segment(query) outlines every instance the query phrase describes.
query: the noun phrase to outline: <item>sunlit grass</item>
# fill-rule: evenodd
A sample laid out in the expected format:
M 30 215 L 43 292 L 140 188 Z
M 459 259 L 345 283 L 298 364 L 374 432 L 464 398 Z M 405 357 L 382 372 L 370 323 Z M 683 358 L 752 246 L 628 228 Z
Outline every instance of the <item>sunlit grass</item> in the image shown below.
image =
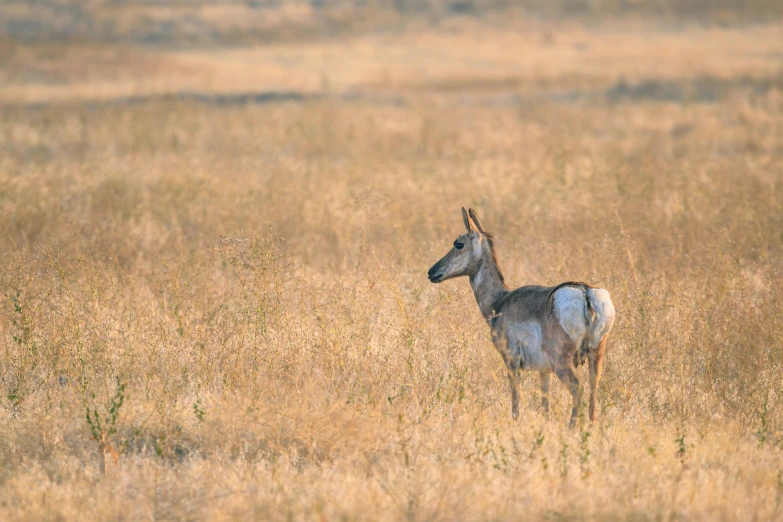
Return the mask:
M 751 80 L 731 86 L 710 104 L 590 97 L 566 103 L 530 99 L 516 83 L 493 87 L 509 98 L 486 96 L 446 69 L 455 89 L 409 74 L 412 85 L 388 87 L 401 98 L 381 97 L 349 101 L 335 96 L 299 103 L 218 107 L 208 103 L 156 100 L 136 104 L 3 106 L 0 127 L 0 519 L 53 519 L 410 519 L 677 519 L 776 520 L 783 517 L 783 296 L 778 285 L 783 269 L 783 93 L 774 83 L 756 91 Z M 599 420 L 567 430 L 570 397 L 559 382 L 553 385 L 552 420 L 541 415 L 537 375 L 524 377 L 521 420 L 512 422 L 505 372 L 465 280 L 431 286 L 425 274 L 461 231 L 460 206 L 473 206 L 497 238 L 501 265 L 511 285 L 587 280 L 609 289 L 618 311 L 599 394 Z M 607 69 L 596 85 L 613 85 L 620 69 Z M 668 72 L 673 79 L 693 77 L 682 62 Z M 747 76 L 727 66 L 728 80 Z

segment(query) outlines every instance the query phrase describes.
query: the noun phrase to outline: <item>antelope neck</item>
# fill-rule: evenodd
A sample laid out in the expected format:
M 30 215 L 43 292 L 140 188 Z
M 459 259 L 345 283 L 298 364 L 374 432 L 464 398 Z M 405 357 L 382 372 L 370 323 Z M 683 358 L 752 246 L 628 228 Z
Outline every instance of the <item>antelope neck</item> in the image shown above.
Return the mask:
M 480 310 L 486 321 L 489 321 L 493 314 L 492 305 L 504 294 L 508 291 L 504 283 L 498 267 L 489 259 L 484 259 L 476 272 L 470 276 L 470 283 Z

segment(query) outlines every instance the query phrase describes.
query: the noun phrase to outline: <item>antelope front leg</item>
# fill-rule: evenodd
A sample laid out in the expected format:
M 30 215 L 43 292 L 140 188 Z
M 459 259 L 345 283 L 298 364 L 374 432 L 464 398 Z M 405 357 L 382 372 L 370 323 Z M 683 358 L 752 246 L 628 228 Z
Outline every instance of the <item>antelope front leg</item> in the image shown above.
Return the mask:
M 520 396 L 519 392 L 520 384 L 520 378 L 519 374 L 521 363 L 521 359 L 517 356 L 513 355 L 509 349 L 507 338 L 498 334 L 497 331 L 493 331 L 493 342 L 500 353 L 502 357 L 508 373 L 508 377 L 511 394 L 512 417 L 515 421 L 519 416 L 519 408 Z
M 540 372 L 540 380 L 542 399 L 542 406 L 544 413 L 547 418 L 549 417 L 549 397 L 551 382 L 551 372 Z
M 519 418 L 519 411 L 520 395 L 519 391 L 520 385 L 519 370 L 513 367 L 508 367 L 508 376 L 511 393 L 512 418 L 515 420 Z

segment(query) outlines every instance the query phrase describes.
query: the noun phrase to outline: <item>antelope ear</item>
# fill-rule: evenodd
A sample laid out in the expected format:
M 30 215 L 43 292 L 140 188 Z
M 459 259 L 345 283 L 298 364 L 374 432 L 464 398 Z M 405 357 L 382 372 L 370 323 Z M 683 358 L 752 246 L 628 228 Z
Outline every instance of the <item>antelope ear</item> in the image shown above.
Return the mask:
M 464 224 L 466 228 L 467 232 L 471 232 L 474 228 L 470 225 L 472 225 L 468 213 L 465 209 L 466 208 L 462 207 L 462 213 Z
M 469 208 L 469 217 L 475 226 L 481 233 L 486 234 L 486 233 L 475 211 L 471 208 L 470 210 Z

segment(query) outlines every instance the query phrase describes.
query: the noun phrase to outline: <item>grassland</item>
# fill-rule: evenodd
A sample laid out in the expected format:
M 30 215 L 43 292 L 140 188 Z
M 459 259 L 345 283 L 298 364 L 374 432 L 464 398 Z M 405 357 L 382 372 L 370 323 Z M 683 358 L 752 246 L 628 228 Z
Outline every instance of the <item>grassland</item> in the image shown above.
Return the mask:
M 460 18 L 326 38 L 213 47 L 4 40 L 0 95 L 0 519 L 5 520 L 783 520 L 783 143 L 783 43 L 780 23 L 708 25 L 651 18 L 533 20 L 517 12 L 501 19 Z M 505 373 L 465 280 L 431 286 L 425 274 L 462 230 L 459 206 L 473 206 L 496 237 L 506 280 L 515 285 L 585 279 L 610 289 L 618 311 L 599 396 L 600 420 L 566 429 L 571 399 L 558 382 L 553 387 L 553 418 L 543 419 L 535 374 L 524 377 L 522 418 L 512 422 Z

